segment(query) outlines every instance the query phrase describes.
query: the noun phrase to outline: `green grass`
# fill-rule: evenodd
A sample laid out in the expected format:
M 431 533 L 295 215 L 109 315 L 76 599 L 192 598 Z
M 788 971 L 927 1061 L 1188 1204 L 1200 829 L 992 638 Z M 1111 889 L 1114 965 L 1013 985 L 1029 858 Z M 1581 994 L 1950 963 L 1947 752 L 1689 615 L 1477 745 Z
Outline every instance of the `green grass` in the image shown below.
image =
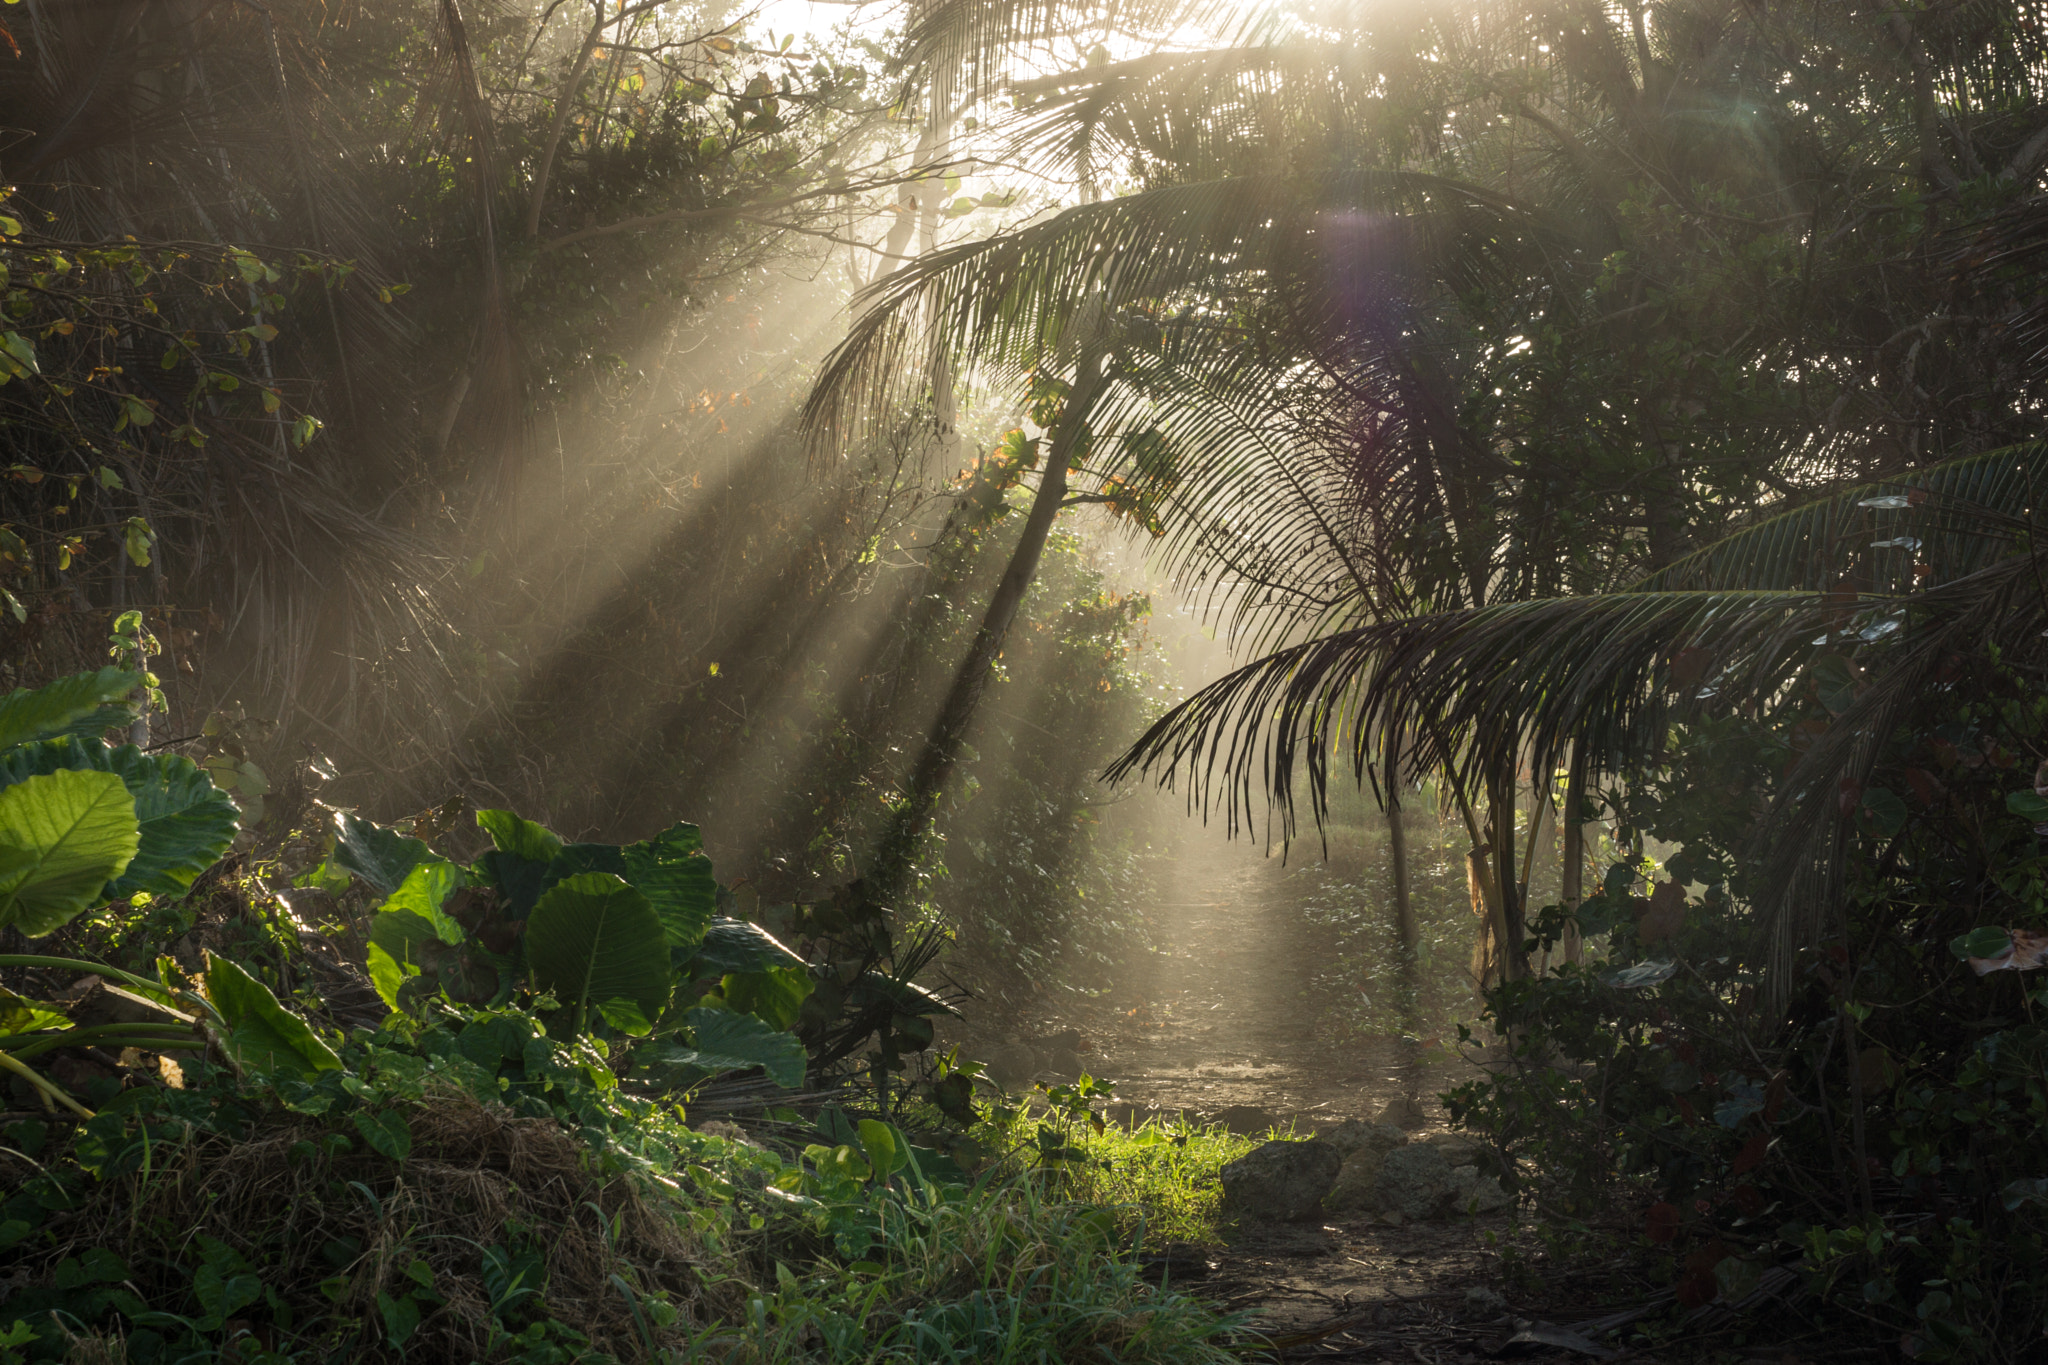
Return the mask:
M 1026 1114 L 1020 1111 L 987 1126 L 977 1135 L 985 1146 L 1007 1153 L 1012 1171 L 1035 1167 L 1063 1197 L 1110 1210 L 1126 1243 L 1156 1247 L 1170 1241 L 1212 1245 L 1222 1239 L 1220 1170 L 1225 1164 L 1248 1153 L 1270 1137 L 1291 1137 L 1293 1129 L 1275 1129 L 1259 1138 L 1236 1135 L 1221 1127 L 1171 1118 L 1150 1119 L 1134 1130 L 1110 1124 L 1099 1134 L 1086 1121 L 1057 1114 Z M 1043 1160 L 1040 1134 L 1050 1128 L 1070 1147 L 1069 1159 Z
M 709 1357 L 738 1365 L 805 1359 L 880 1365 L 968 1362 L 985 1365 L 1098 1361 L 1153 1365 L 1224 1365 L 1240 1358 L 1225 1344 L 1234 1322 L 1192 1297 L 1144 1282 L 1137 1261 L 1119 1253 L 1120 1221 L 1112 1211 L 1048 1194 L 1043 1181 L 1026 1172 L 991 1178 L 965 1197 L 901 1206 L 885 1222 L 879 1243 L 867 1258 L 846 1264 L 775 1265 L 772 1282 L 750 1296 L 742 1320 L 703 1330 L 680 1359 Z

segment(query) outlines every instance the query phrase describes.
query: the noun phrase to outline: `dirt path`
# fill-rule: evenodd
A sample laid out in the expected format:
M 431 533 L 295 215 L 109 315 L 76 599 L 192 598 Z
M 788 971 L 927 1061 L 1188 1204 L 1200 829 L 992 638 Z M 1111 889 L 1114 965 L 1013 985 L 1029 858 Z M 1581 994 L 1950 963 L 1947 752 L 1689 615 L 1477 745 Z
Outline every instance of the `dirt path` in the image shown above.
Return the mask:
M 1260 857 L 1255 848 L 1192 839 L 1181 848 L 1176 886 L 1151 911 L 1163 950 L 1135 962 L 1110 993 L 1071 1014 L 1070 1023 L 1087 1034 L 1095 1050 L 1085 1059 L 1093 1072 L 1115 1081 L 1119 1099 L 1139 1109 L 1188 1109 L 1215 1116 L 1234 1109 L 1262 1109 L 1281 1122 L 1295 1117 L 1310 1125 L 1351 1117 L 1372 1118 L 1389 1100 L 1406 1095 L 1419 1101 L 1434 1123 L 1442 1119 L 1433 1093 L 1448 1084 L 1444 1072 L 1417 1065 L 1414 1046 L 1394 1038 L 1361 1037 L 1345 1026 L 1337 1012 L 1339 988 L 1328 979 L 1334 935 L 1308 912 L 1308 895 L 1326 873 L 1320 864 Z
M 1332 967 L 1332 931 L 1311 912 L 1319 865 L 1286 867 L 1251 850 L 1213 840 L 1186 844 L 1174 888 L 1153 907 L 1153 921 L 1164 950 L 1133 964 L 1104 996 L 1057 1017 L 1022 1021 L 1011 1036 L 1042 1038 L 1077 1029 L 1089 1043 L 1079 1064 L 1115 1084 L 1118 1116 L 1135 1123 L 1151 1113 L 1190 1111 L 1248 1132 L 1291 1121 L 1302 1131 L 1378 1116 L 1389 1101 L 1420 1101 L 1422 1139 L 1446 1127 L 1437 1095 L 1470 1073 L 1439 1051 L 1433 1064 L 1408 1040 L 1359 1036 L 1346 1021 Z M 1330 1217 L 1296 1225 L 1246 1225 L 1228 1246 L 1190 1249 L 1172 1268 L 1183 1284 L 1238 1312 L 1277 1342 L 1272 1360 L 1382 1361 L 1392 1365 L 1475 1365 L 1506 1356 L 1556 1365 L 1593 1358 L 1557 1349 L 1502 1346 L 1520 1325 L 1576 1321 L 1597 1312 L 1598 1288 L 1557 1279 L 1543 1285 L 1541 1302 L 1513 1291 L 1503 1273 L 1501 1249 L 1517 1236 L 1505 1216 L 1392 1226 L 1368 1216 Z

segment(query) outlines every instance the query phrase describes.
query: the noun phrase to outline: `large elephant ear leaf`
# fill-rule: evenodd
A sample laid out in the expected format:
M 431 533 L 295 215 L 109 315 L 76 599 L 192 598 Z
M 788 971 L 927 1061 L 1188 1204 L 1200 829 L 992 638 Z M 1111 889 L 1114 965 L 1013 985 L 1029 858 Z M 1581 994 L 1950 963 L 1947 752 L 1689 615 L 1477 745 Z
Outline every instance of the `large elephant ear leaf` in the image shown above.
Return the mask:
M 488 809 L 476 811 L 476 822 L 491 838 L 495 848 L 532 862 L 547 864 L 563 849 L 563 842 L 560 837 L 539 824 L 526 820 L 507 810 Z
M 65 738 L 18 746 L 0 753 L 0 789 L 34 776 L 65 770 L 96 770 L 117 775 L 133 799 L 139 830 L 138 850 L 124 873 L 99 894 L 102 902 L 125 899 L 139 892 L 175 897 L 187 891 L 199 875 L 228 850 L 239 828 L 239 813 L 230 797 L 214 785 L 205 772 L 188 759 L 168 754 L 150 755 L 129 744 L 111 750 L 101 743 Z
M 344 811 L 336 811 L 334 819 L 336 840 L 331 862 L 358 877 L 387 896 L 396 891 L 414 867 L 438 856 L 421 840 L 405 836 Z
M 625 878 L 648 899 L 660 917 L 671 948 L 692 949 L 700 943 L 716 910 L 718 890 L 709 858 L 704 855 L 699 827 L 680 823 L 650 839 L 624 847 Z
M 268 987 L 231 960 L 210 955 L 205 976 L 207 994 L 226 1026 L 225 1049 L 242 1067 L 262 1073 L 308 1076 L 320 1071 L 342 1069 L 342 1063 L 332 1048 L 314 1034 L 305 1020 L 282 1005 Z
M 525 945 L 528 966 L 537 989 L 553 992 L 564 1005 L 572 1008 L 623 999 L 632 1001 L 648 1020 L 658 1016 L 667 1003 L 672 982 L 664 927 L 645 896 L 617 876 L 595 872 L 576 875 L 563 880 L 541 896 L 527 922 Z
M 564 847 L 561 838 L 544 827 L 504 810 L 483 810 L 476 813 L 477 824 L 493 839 L 494 848 L 479 859 L 475 869 L 479 876 L 498 890 L 505 914 L 512 919 L 525 919 L 549 884 L 549 867 Z
M 174 755 L 148 755 L 131 745 L 110 752 L 111 764 L 134 798 L 139 828 L 139 849 L 124 874 L 105 891 L 106 900 L 121 900 L 140 892 L 166 896 L 183 895 L 201 874 L 228 851 L 239 829 L 239 812 L 230 796 L 216 787 L 206 773 L 189 759 Z
M 19 689 L 0 699 L 0 750 L 19 744 L 76 733 L 83 728 L 95 733 L 132 716 L 132 709 L 118 704 L 133 694 L 143 681 L 142 674 L 111 667 L 70 676 L 35 690 Z
M 96 904 L 108 882 L 120 877 L 135 856 L 139 838 L 134 802 L 121 778 L 107 772 L 66 770 L 29 777 L 0 791 L 0 927 L 14 926 L 30 937 L 45 935 Z
M 672 1059 L 716 1071 L 740 1070 L 762 1066 L 771 1080 L 784 1089 L 796 1089 L 803 1083 L 806 1055 L 802 1042 L 791 1033 L 776 1029 L 756 1016 L 701 1006 L 687 1011 L 685 1018 L 693 1032 L 694 1047 L 686 1054 L 678 1054 Z

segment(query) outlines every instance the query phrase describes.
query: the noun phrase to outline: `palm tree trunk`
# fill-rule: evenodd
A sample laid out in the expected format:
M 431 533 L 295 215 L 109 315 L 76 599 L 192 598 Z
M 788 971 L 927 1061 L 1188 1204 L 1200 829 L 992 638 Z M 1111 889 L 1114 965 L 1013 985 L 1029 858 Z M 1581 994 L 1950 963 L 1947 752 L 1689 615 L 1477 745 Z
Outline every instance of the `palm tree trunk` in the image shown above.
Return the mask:
M 1584 862 L 1584 823 L 1580 817 L 1585 777 L 1585 759 L 1584 746 L 1582 741 L 1574 743 L 1565 796 L 1560 900 L 1574 915 L 1565 928 L 1560 944 L 1567 962 L 1576 964 L 1582 960 L 1583 942 L 1575 914 L 1582 898 Z
M 1046 466 L 1020 537 L 926 741 L 863 881 L 862 896 L 872 905 L 893 906 L 909 888 L 912 870 L 924 843 L 930 817 L 955 766 L 990 673 L 1037 568 L 1047 537 L 1066 495 L 1068 467 L 1086 427 L 1087 416 L 1107 382 L 1099 349 L 1085 347 L 1072 393 L 1054 429 Z
M 1524 937 L 1524 918 L 1515 871 L 1516 839 L 1515 835 L 1516 791 L 1513 756 L 1507 757 L 1493 775 L 1489 785 L 1491 863 L 1495 893 L 1493 923 L 1499 938 L 1500 971 L 1505 980 L 1518 980 L 1527 974 L 1520 946 Z
M 1419 933 L 1413 910 L 1408 851 L 1403 812 L 1399 797 L 1399 740 L 1396 736 L 1387 745 L 1385 811 L 1388 829 L 1395 920 L 1399 944 L 1403 1027 L 1411 1033 L 1419 1028 Z

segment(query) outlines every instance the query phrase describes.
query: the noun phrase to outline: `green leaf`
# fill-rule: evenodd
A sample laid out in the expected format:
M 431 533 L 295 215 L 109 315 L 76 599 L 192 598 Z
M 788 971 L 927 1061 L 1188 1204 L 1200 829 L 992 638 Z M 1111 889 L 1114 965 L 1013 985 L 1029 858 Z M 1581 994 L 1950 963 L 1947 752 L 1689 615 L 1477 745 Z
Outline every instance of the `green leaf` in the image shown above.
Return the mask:
M 379 913 L 411 913 L 429 924 L 440 942 L 450 945 L 461 944 L 465 935 L 462 926 L 443 912 L 442 907 L 453 892 L 465 883 L 460 869 L 447 860 L 431 856 L 412 868 L 399 886 L 378 908 Z
M 706 930 L 691 969 L 695 977 L 754 971 L 772 967 L 805 967 L 803 959 L 783 945 L 765 930 L 747 921 L 726 917 L 714 917 Z
M 38 689 L 18 689 L 0 700 L 0 751 L 17 744 L 73 733 L 73 727 L 99 716 L 103 708 L 127 701 L 144 681 L 140 673 L 109 667 L 93 673 L 74 674 Z
M 4 988 L 0 988 L 0 1037 L 56 1026 L 68 1025 L 70 1019 L 62 1011 L 50 1009 L 42 1003 L 15 994 Z
M 100 893 L 102 902 L 121 901 L 141 892 L 175 898 L 189 889 L 198 876 L 228 851 L 239 828 L 239 815 L 233 801 L 194 762 L 172 754 L 146 754 L 131 744 L 112 749 L 99 742 L 68 738 L 25 745 L 0 753 L 0 789 L 35 775 L 65 770 L 98 770 L 119 776 L 133 799 L 139 827 L 138 848 L 126 871 Z
M 124 530 L 123 544 L 125 552 L 131 563 L 138 567 L 147 567 L 152 563 L 151 549 L 157 538 L 143 517 L 128 517 Z
M 525 943 L 528 964 L 537 989 L 551 991 L 570 1008 L 616 999 L 631 1000 L 650 1019 L 658 1016 L 668 999 L 672 981 L 662 924 L 645 897 L 617 876 L 593 871 L 568 878 L 543 894 L 528 920 Z
M 885 1179 L 908 1162 L 908 1154 L 893 1128 L 888 1124 L 874 1119 L 860 1119 L 858 1125 L 861 1143 L 875 1176 Z
M 491 838 L 495 848 L 527 860 L 545 865 L 563 849 L 563 842 L 560 837 L 536 823 L 525 820 L 509 810 L 477 810 L 475 821 Z
M 1880 835 L 1889 837 L 1903 828 L 1909 818 L 1909 812 L 1903 800 L 1896 794 L 1884 788 L 1872 787 L 1864 790 L 1861 807 Z
M 33 776 L 0 791 L 0 927 L 14 925 L 31 938 L 45 935 L 96 904 L 106 884 L 121 875 L 135 856 L 139 838 L 134 801 L 119 777 L 105 772 L 67 770 Z
M 392 1160 L 402 1162 L 408 1157 L 412 1148 L 412 1137 L 408 1123 L 401 1114 L 389 1110 L 378 1113 L 358 1112 L 352 1116 L 355 1127 L 372 1149 Z
M 307 1077 L 321 1071 L 342 1070 L 342 1063 L 332 1049 L 314 1034 L 304 1019 L 283 1007 L 269 988 L 230 959 L 210 955 L 205 975 L 206 993 L 228 1028 L 225 1049 L 245 1068 L 262 1073 L 278 1073 Z
M 647 1037 L 652 1031 L 652 1024 L 636 1002 L 627 999 L 617 998 L 599 1002 L 597 1008 L 607 1024 L 620 1032 L 636 1037 Z
M 716 909 L 718 890 L 710 860 L 703 853 L 699 828 L 687 823 L 675 825 L 650 839 L 624 847 L 625 878 L 647 897 L 662 921 L 671 948 L 692 949 L 701 942 Z
M 685 1019 L 693 1033 L 694 1047 L 669 1051 L 662 1060 L 695 1065 L 714 1072 L 762 1067 L 777 1085 L 792 1090 L 802 1085 L 806 1060 L 803 1043 L 792 1034 L 772 1027 L 754 1016 L 701 1006 L 686 1012 Z
M 605 873 L 627 881 L 623 850 L 618 845 L 580 842 L 565 844 L 548 864 L 541 880 L 541 894 L 570 877 L 588 873 Z
M 512 919 L 524 919 L 530 914 L 544 888 L 548 864 L 529 860 L 507 851 L 495 849 L 484 853 L 473 867 L 477 877 L 497 890 L 506 916 Z
M 357 817 L 350 811 L 336 811 L 334 819 L 336 840 L 332 859 L 336 865 L 361 878 L 375 889 L 388 895 L 396 891 L 415 865 L 436 856 L 423 841 L 405 836 Z
M 1958 959 L 1965 960 L 1972 958 L 1986 959 L 1997 957 L 2006 951 L 2011 943 L 2011 936 L 2007 929 L 1985 926 L 1976 928 L 1952 940 L 1950 946 L 1951 951 Z
M 721 981 L 722 994 L 731 1009 L 757 1016 L 774 1028 L 785 1030 L 794 1026 L 804 1001 L 817 985 L 807 970 L 793 967 L 771 967 L 752 972 L 726 974 Z
M 2048 800 L 2032 791 L 2023 790 L 2009 793 L 2005 801 L 2008 811 L 2037 824 L 2048 822 Z

